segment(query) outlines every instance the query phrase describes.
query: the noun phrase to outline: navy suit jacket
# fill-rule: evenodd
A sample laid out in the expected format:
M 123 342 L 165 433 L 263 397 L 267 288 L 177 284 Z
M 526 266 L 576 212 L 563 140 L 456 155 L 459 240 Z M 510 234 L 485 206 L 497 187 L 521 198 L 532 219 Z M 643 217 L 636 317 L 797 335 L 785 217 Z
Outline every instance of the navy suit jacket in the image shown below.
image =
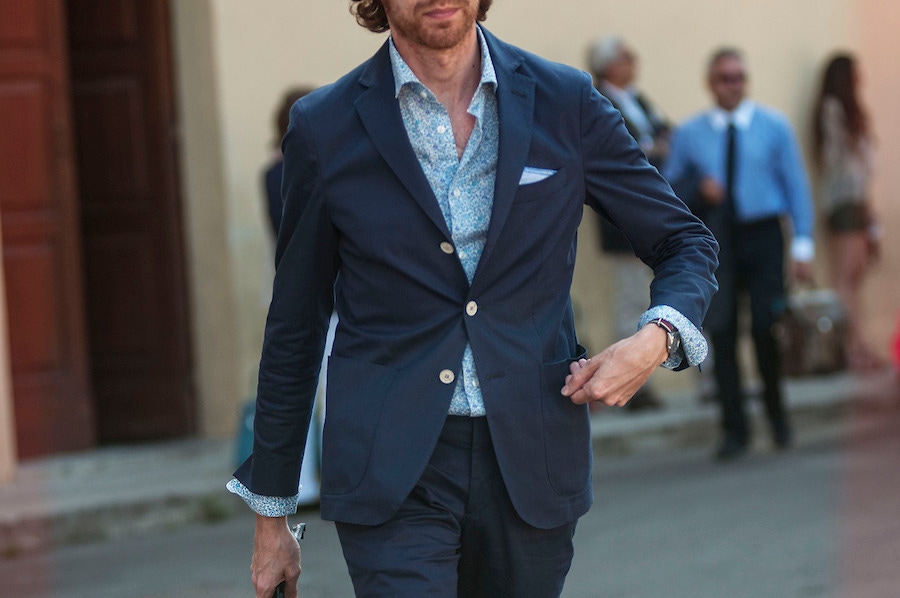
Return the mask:
M 397 103 L 387 43 L 368 61 L 333 84 L 304 97 L 292 108 L 290 128 L 284 140 L 284 215 L 276 252 L 277 269 L 260 365 L 253 454 L 234 474 L 253 493 L 270 496 L 294 496 L 328 321 L 334 304 L 340 320 L 327 370 L 327 410 L 323 444 L 321 510 L 323 518 L 359 524 L 379 524 L 393 515 L 419 478 L 440 435 L 454 388 L 445 371 L 458 375 L 466 343 L 471 343 L 497 458 L 514 507 L 524 520 L 542 529 L 557 526 L 582 516 L 592 503 L 591 475 L 592 461 L 588 409 L 559 394 L 571 361 L 586 354 L 577 342 L 569 293 L 576 255 L 576 234 L 585 202 L 625 231 L 637 255 L 653 268 L 652 304 L 673 306 L 699 327 L 714 289 L 717 244 L 702 223 L 690 213 L 646 159 L 626 129 L 618 112 L 594 89 L 588 74 L 540 58 L 503 43 L 485 31 L 498 79 L 499 149 L 492 217 L 483 252 L 471 286 L 456 254 L 446 252 L 452 239 L 437 202 L 408 140 Z M 525 166 L 556 170 L 555 174 L 534 184 L 519 184 Z M 474 300 L 478 312 L 469 316 L 466 306 Z

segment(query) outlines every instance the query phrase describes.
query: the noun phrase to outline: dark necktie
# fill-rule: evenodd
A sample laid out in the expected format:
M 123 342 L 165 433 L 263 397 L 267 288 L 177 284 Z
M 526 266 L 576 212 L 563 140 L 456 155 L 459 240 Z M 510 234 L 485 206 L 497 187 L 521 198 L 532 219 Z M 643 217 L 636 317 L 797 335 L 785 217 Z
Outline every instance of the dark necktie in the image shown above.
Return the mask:
M 735 197 L 734 192 L 736 176 L 737 163 L 737 129 L 733 122 L 728 125 L 727 138 L 726 171 L 725 176 L 725 205 L 732 214 L 735 212 Z

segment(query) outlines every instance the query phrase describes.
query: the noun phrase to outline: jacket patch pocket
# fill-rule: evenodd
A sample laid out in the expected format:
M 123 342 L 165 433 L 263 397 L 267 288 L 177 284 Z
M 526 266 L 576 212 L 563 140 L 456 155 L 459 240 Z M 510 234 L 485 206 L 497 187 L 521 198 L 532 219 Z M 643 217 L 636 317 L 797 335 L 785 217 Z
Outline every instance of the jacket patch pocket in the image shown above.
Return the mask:
M 544 364 L 541 371 L 543 432 L 548 474 L 551 486 L 559 495 L 566 496 L 580 494 L 589 488 L 592 463 L 590 424 L 588 405 L 574 405 L 569 398 L 562 395 L 560 391 L 569 372 L 569 364 L 585 355 L 580 346 L 578 354 L 575 358 L 549 364 Z
M 355 489 L 362 482 L 368 466 L 385 396 L 396 378 L 396 371 L 388 367 L 331 355 L 328 360 L 326 416 L 323 438 L 322 457 L 322 490 L 324 494 L 345 494 Z

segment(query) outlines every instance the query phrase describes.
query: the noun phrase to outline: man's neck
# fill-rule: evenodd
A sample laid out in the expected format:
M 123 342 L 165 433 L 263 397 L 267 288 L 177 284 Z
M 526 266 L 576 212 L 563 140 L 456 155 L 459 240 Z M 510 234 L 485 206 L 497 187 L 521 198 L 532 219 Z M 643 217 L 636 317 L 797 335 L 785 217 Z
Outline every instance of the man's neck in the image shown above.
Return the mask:
M 619 90 L 624 91 L 628 91 L 631 84 L 631 80 L 623 80 L 603 79 L 607 84 Z
M 461 103 L 467 107 L 481 78 L 481 55 L 476 26 L 471 31 L 461 43 L 451 48 L 437 50 L 412 43 L 405 39 L 396 36 L 393 41 L 398 52 L 419 80 L 437 96 L 438 100 L 448 108 Z
M 713 123 L 716 128 L 725 128 L 728 124 L 733 123 L 740 129 L 749 127 L 755 110 L 755 104 L 749 98 L 744 98 L 739 104 L 730 110 L 718 103 L 712 113 Z

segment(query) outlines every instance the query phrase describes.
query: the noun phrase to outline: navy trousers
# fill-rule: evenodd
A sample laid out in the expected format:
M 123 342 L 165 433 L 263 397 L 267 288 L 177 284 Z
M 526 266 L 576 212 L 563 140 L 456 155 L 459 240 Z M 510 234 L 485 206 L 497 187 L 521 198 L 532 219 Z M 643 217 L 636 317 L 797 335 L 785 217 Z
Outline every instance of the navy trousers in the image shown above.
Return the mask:
M 780 221 L 775 218 L 748 224 L 733 224 L 715 232 L 720 243 L 719 266 L 716 275 L 719 282 L 719 291 L 713 298 L 704 324 L 712 341 L 714 352 L 714 365 L 721 406 L 721 424 L 726 442 L 746 445 L 750 439 L 737 351 L 739 324 L 739 309 L 745 294 L 749 301 L 752 337 L 758 369 L 763 383 L 763 402 L 773 435 L 778 442 L 787 440 L 789 426 L 783 403 L 778 346 L 772 334 L 772 326 L 785 307 L 784 267 L 784 242 Z
M 424 596 L 447 598 L 548 598 L 560 596 L 573 556 L 573 539 L 576 522 L 548 530 L 535 528 L 521 520 L 510 501 L 495 456 L 486 419 L 448 416 L 437 446 L 420 480 L 394 517 L 379 526 L 364 526 L 340 523 L 336 526 L 357 598 L 416 598 Z

